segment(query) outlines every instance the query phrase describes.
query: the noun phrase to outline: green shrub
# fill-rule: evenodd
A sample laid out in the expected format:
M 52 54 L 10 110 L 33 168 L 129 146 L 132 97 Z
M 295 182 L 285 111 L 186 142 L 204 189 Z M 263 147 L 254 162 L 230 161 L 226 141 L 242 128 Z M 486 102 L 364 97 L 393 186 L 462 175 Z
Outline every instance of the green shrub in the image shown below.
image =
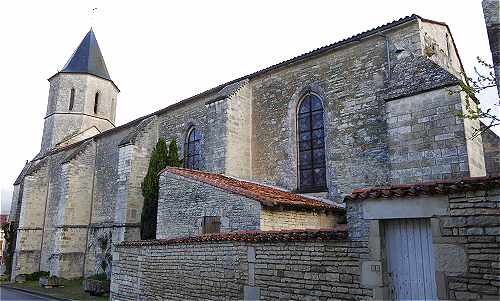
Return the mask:
M 107 274 L 105 273 L 100 273 L 98 274 L 93 275 L 87 278 L 89 279 L 103 281 L 109 280 L 107 278 Z
M 45 271 L 40 271 L 29 274 L 26 274 L 26 281 L 37 281 L 41 278 L 39 277 L 47 277 L 51 274 L 49 272 Z
M 10 278 L 12 265 L 13 253 L 14 253 L 16 237 L 17 233 L 15 224 L 11 222 L 7 223 L 4 223 L 1 227 L 4 233 L 5 245 L 6 247 L 4 251 L 5 253 L 5 264 L 6 268 L 5 273 L 8 277 L 9 280 Z

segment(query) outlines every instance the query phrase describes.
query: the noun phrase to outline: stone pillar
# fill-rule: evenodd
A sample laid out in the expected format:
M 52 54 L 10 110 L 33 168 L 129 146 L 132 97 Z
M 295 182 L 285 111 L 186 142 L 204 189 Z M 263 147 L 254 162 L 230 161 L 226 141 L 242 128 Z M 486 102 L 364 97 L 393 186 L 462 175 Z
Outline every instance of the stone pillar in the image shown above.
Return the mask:
M 130 134 L 122 140 L 119 147 L 117 194 L 114 221 L 116 227 L 115 236 L 112 241 L 115 243 L 125 240 L 136 240 L 140 239 L 140 228 L 139 226 L 143 204 L 143 199 L 141 185 L 147 172 L 152 151 L 158 140 L 158 132 L 156 115 L 144 120 L 138 124 L 136 128 L 132 130 Z

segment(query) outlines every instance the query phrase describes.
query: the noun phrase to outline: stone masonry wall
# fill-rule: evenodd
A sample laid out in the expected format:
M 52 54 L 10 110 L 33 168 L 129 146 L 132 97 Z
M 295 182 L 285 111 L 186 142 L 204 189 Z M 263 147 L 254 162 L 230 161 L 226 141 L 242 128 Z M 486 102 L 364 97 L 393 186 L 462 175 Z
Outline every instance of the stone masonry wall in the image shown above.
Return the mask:
M 225 167 L 224 174 L 245 179 L 252 179 L 252 161 L 251 150 L 252 128 L 250 125 L 252 122 L 252 98 L 250 85 L 246 84 L 228 101 L 227 116 L 227 139 L 224 141 L 226 150 Z
M 255 180 L 283 187 L 290 190 L 297 189 L 296 119 L 297 106 L 304 94 L 311 91 L 320 96 L 323 102 L 324 112 L 326 161 L 327 169 L 327 185 L 331 197 L 346 193 L 356 187 L 367 185 L 383 184 L 389 181 L 387 174 L 386 152 L 381 135 L 384 131 L 383 103 L 376 96 L 377 81 L 384 72 L 385 52 L 384 38 L 373 37 L 363 41 L 310 60 L 262 76 L 251 81 L 253 100 L 253 112 L 252 173 Z M 400 34 L 409 38 L 416 33 L 415 26 L 408 25 L 400 30 Z
M 160 186 L 158 206 L 157 229 L 156 238 L 163 239 L 178 237 L 196 236 L 202 233 L 202 225 L 204 216 L 220 216 L 220 232 L 228 232 L 244 230 L 260 230 L 260 222 L 261 204 L 255 200 L 239 195 L 228 192 L 224 190 L 177 175 L 165 172 L 160 177 Z
M 483 0 L 482 4 L 486 27 L 488 36 L 494 69 L 495 74 L 496 78 L 497 88 L 498 95 L 500 96 L 500 30 L 500 0 Z
M 92 203 L 92 214 L 88 236 L 87 249 L 85 261 L 85 274 L 87 276 L 97 273 L 95 256 L 100 252 L 98 245 L 99 238 L 106 237 L 111 233 L 113 237 L 113 241 L 118 241 L 124 230 L 124 226 L 122 220 L 115 221 L 115 215 L 118 197 L 120 193 L 119 184 L 119 143 L 134 129 L 135 123 L 127 127 L 115 130 L 107 135 L 99 137 L 96 139 L 97 148 L 93 198 Z
M 92 140 L 90 143 L 84 145 L 73 158 L 62 164 L 62 182 L 63 182 L 57 219 L 54 230 L 55 242 L 54 248 L 50 258 L 50 271 L 52 275 L 70 279 L 73 278 L 78 278 L 83 276 L 83 262 L 86 251 L 86 244 L 88 232 L 88 226 L 90 222 L 94 175 L 96 146 Z
M 117 246 L 112 279 L 111 300 L 140 300 L 161 299 L 178 300 L 195 299 L 218 300 L 225 299 L 254 300 L 258 299 L 305 300 L 309 299 L 318 300 L 326 299 L 345 300 L 366 300 L 372 296 L 372 290 L 360 287 L 360 279 L 359 258 L 365 256 L 366 250 L 362 244 L 343 240 L 334 240 L 288 241 L 284 239 L 279 241 L 255 242 L 234 241 L 182 242 L 162 242 L 146 245 L 136 244 Z
M 51 256 L 54 252 L 56 236 L 56 227 L 58 222 L 59 208 L 61 201 L 61 193 L 64 185 L 62 167 L 62 162 L 70 152 L 63 151 L 51 156 L 45 157 L 48 163 L 48 182 L 47 203 L 45 213 L 45 225 L 43 233 L 43 243 L 41 246 L 41 255 L 40 270 L 44 271 L 48 271 L 51 269 L 50 264 L 50 260 Z
M 461 63 L 450 32 L 445 25 L 424 21 L 420 21 L 419 24 L 421 34 L 422 54 L 451 73 L 460 78 L 464 75 L 461 74 L 462 70 Z
M 468 192 L 449 196 L 449 216 L 436 218 L 434 224 L 433 234 L 440 233 L 434 239 L 437 250 L 444 249 L 444 253 L 437 253 L 444 258 L 438 258 L 438 270 L 445 272 L 446 285 L 449 289 L 447 298 L 458 300 L 470 300 L 479 299 L 484 300 L 500 298 L 500 188 L 487 191 Z M 449 245 L 454 245 L 461 255 L 454 254 L 455 259 L 446 259 L 451 255 Z M 455 266 L 449 265 L 450 260 Z
M 48 166 L 47 161 L 43 161 L 36 164 L 36 169 L 28 173 L 24 179 L 23 198 L 19 221 L 12 271 L 12 279 L 15 279 L 16 275 L 38 271 L 40 262 L 40 252 L 42 241 L 46 203 L 48 184 Z
M 468 150 L 465 142 L 464 121 L 454 115 L 458 112 L 462 112 L 460 95 L 449 95 L 448 90 L 443 88 L 408 97 L 392 100 L 387 103 L 386 109 L 387 121 L 389 129 L 389 144 L 391 167 L 391 175 L 394 183 L 408 183 L 432 180 L 455 178 L 469 175 Z
M 185 154 L 185 144 L 189 130 L 195 126 L 202 136 L 201 143 L 201 169 L 216 172 L 222 172 L 224 160 L 224 152 L 219 150 L 224 149 L 223 141 L 225 130 L 225 125 L 223 121 L 226 117 L 225 110 L 225 100 L 221 101 L 217 105 L 217 110 L 213 112 L 211 107 L 204 105 L 210 99 L 207 97 L 201 97 L 185 105 L 178 108 L 174 108 L 163 114 L 158 114 L 158 121 L 159 137 L 163 137 L 166 141 L 170 141 L 175 138 L 179 147 L 179 154 L 182 158 Z
M 423 55 L 456 76 L 457 78 L 464 79 L 462 66 L 450 32 L 446 25 L 421 20 L 420 25 L 421 29 L 422 47 Z M 485 176 L 485 167 L 482 141 L 481 137 L 472 138 L 474 131 L 480 127 L 480 120 L 458 119 L 456 123 L 463 123 L 465 142 L 467 148 L 469 176 Z M 452 112 L 466 112 L 466 101 L 464 95 L 460 95 L 462 104 L 462 108 L 457 106 Z M 456 91 L 461 90 L 457 87 L 451 87 L 446 90 Z M 476 103 L 469 103 L 474 107 Z M 441 110 L 441 114 L 443 108 L 437 108 Z M 453 122 L 449 124 L 453 127 Z
M 290 229 L 309 229 L 332 228 L 337 225 L 337 216 L 331 213 L 303 211 L 287 210 L 275 210 L 265 209 L 261 211 L 260 230 L 264 231 Z
M 485 165 L 486 169 L 486 173 L 490 175 L 495 174 L 500 174 L 500 137 L 494 132 L 490 128 L 488 130 L 482 133 L 482 139 L 484 151 Z

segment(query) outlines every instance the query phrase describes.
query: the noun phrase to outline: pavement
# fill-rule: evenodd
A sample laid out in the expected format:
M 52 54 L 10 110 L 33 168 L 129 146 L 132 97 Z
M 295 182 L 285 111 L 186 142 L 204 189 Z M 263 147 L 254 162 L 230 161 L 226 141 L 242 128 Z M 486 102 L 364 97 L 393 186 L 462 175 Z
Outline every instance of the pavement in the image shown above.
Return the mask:
M 51 301 L 62 300 L 60 299 L 52 299 L 52 298 L 39 295 L 37 295 L 23 291 L 2 286 L 1 288 L 0 286 L 0 300 L 4 301 L 5 300 L 9 300 L 38 301 L 42 300 L 47 301 Z

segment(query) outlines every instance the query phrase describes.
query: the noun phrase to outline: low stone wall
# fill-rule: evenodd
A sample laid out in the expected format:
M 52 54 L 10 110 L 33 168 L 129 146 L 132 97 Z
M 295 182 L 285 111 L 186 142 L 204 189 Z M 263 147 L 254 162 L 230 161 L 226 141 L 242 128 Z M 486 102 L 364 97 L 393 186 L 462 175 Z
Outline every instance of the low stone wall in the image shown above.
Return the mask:
M 367 254 L 366 245 L 361 242 L 347 242 L 345 232 L 326 230 L 305 231 L 246 232 L 208 235 L 184 239 L 126 242 L 119 244 L 116 248 L 111 291 L 111 300 L 135 300 L 238 299 L 316 299 L 357 300 L 370 298 L 373 290 L 361 288 L 359 259 Z

